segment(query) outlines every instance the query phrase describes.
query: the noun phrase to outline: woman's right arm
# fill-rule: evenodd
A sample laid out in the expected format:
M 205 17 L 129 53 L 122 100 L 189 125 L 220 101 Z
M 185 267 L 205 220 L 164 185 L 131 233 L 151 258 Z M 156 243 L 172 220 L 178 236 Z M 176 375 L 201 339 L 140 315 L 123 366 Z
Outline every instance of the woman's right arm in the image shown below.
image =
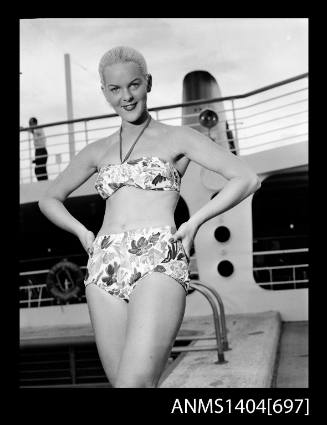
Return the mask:
M 39 201 L 39 207 L 43 214 L 52 222 L 59 227 L 76 235 L 80 240 L 85 250 L 88 250 L 94 238 L 93 233 L 88 230 L 85 226 L 70 214 L 63 203 L 70 193 L 79 187 L 97 171 L 97 161 L 99 153 L 99 146 L 97 142 L 87 146 L 75 156 L 65 170 L 52 182 L 42 198 Z

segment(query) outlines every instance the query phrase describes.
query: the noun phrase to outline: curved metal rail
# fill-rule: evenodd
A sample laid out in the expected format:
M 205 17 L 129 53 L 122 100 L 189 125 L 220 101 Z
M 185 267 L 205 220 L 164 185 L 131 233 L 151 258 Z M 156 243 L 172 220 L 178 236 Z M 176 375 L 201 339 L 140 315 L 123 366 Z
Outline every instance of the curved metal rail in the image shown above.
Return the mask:
M 212 308 L 215 330 L 215 337 L 207 337 L 203 336 L 197 337 L 191 337 L 192 340 L 203 340 L 216 339 L 217 344 L 213 346 L 201 346 L 173 347 L 172 352 L 202 351 L 213 350 L 217 350 L 218 360 L 214 363 L 219 364 L 227 363 L 224 355 L 224 351 L 229 350 L 227 336 L 225 315 L 223 303 L 217 291 L 200 281 L 191 281 L 190 286 L 195 290 L 202 294 L 207 300 Z M 183 340 L 190 339 L 189 337 L 177 337 L 176 340 Z M 217 304 L 219 306 L 220 314 L 218 313 Z M 214 302 L 216 298 L 217 303 Z
M 204 287 L 213 294 L 217 301 L 219 308 L 220 312 L 220 316 L 221 334 L 222 335 L 223 347 L 224 351 L 226 351 L 231 349 L 229 346 L 227 336 L 227 330 L 224 305 L 221 298 L 216 290 L 210 286 L 203 283 L 203 282 L 199 280 L 195 280 L 191 282 L 192 287 L 194 283 L 200 286 Z

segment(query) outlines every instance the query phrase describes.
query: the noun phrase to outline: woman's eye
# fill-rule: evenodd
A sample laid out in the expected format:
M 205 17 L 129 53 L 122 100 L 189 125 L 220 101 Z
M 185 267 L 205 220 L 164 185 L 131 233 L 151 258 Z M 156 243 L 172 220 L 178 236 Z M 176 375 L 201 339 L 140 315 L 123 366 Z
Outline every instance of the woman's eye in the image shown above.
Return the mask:
M 117 92 L 118 90 L 118 88 L 116 87 L 112 88 L 109 90 L 113 93 Z
M 139 83 L 134 83 L 133 82 L 132 87 L 137 88 L 139 87 Z

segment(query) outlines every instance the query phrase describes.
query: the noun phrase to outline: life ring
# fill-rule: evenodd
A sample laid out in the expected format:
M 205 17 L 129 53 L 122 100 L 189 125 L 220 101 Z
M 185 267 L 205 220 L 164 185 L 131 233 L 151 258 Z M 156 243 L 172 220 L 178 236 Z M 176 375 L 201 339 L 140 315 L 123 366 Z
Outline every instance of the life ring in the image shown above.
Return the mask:
M 84 280 L 84 276 L 82 271 L 79 266 L 74 263 L 64 259 L 53 266 L 49 271 L 46 280 L 47 290 L 58 299 L 63 301 L 67 301 L 73 298 L 77 298 L 82 290 L 82 284 Z

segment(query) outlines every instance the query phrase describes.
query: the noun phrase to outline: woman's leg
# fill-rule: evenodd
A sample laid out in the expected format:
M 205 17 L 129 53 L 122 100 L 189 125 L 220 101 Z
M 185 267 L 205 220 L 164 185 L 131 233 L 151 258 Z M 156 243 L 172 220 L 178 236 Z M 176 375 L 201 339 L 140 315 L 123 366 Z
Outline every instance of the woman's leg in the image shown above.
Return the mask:
M 115 385 L 117 373 L 125 339 L 127 319 L 127 309 L 128 307 L 126 302 L 108 293 L 94 284 L 88 284 L 85 289 L 90 316 L 95 336 L 96 343 L 100 359 L 102 363 L 104 370 L 111 385 Z
M 182 286 L 173 278 L 163 273 L 154 272 L 142 278 L 138 283 L 131 294 L 128 309 L 128 314 L 125 345 L 123 351 L 115 387 L 156 387 L 168 360 L 170 352 L 184 316 L 186 295 Z

